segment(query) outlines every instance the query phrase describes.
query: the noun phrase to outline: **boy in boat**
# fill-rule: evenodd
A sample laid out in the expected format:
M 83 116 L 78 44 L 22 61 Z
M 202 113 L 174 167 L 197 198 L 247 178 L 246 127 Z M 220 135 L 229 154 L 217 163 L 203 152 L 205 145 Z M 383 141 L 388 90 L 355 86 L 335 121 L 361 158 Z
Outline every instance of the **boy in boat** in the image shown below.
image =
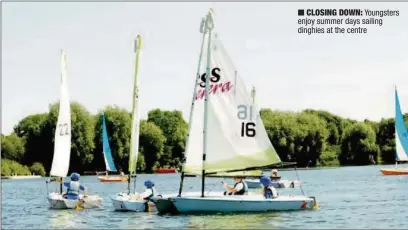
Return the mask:
M 146 187 L 145 191 L 141 194 L 137 196 L 137 199 L 142 200 L 144 200 L 145 204 L 145 211 L 148 212 L 149 212 L 149 202 L 152 197 L 156 196 L 156 190 L 154 187 L 154 182 L 149 180 L 148 180 L 144 182 L 145 187 Z
M 279 181 L 280 179 L 280 177 L 278 175 L 278 170 L 277 169 L 273 169 L 271 172 L 271 180 L 274 181 Z
M 156 195 L 156 190 L 154 186 L 154 182 L 150 180 L 148 180 L 144 182 L 145 187 L 146 187 L 145 191 L 141 194 L 140 193 L 140 198 L 144 200 L 145 201 L 149 201 L 150 199 L 151 198 Z
M 270 199 L 277 198 L 279 195 L 277 191 L 274 187 L 270 185 L 271 183 L 271 179 L 268 177 L 265 176 L 260 178 L 260 182 L 263 188 L 263 195 L 266 199 Z
M 242 177 L 234 177 L 235 182 L 236 182 L 234 186 L 233 187 L 229 186 L 226 182 L 222 181 L 224 187 L 227 191 L 224 192 L 224 195 L 243 195 L 247 193 L 248 189 L 248 188 Z
M 65 195 L 64 193 L 64 198 L 69 199 L 78 199 L 80 190 L 85 191 L 86 188 L 81 185 L 80 184 L 79 180 L 80 178 L 80 174 L 74 172 L 73 174 L 72 172 L 70 179 L 72 180 L 69 182 L 64 182 L 64 186 L 67 187 L 67 191 Z

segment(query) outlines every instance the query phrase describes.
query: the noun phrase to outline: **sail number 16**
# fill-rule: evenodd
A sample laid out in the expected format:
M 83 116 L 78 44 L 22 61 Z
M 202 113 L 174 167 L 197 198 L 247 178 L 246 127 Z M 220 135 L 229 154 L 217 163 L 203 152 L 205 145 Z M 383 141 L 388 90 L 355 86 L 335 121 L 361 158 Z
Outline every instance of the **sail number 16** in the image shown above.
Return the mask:
M 253 122 L 247 122 L 243 121 L 241 124 L 241 137 L 255 137 L 256 135 L 256 128 L 255 130 L 256 124 Z M 238 109 L 238 113 L 237 115 L 239 120 L 247 120 L 248 116 L 251 121 L 252 119 L 252 106 L 249 106 L 249 109 L 247 106 L 243 105 L 240 105 L 236 108 Z

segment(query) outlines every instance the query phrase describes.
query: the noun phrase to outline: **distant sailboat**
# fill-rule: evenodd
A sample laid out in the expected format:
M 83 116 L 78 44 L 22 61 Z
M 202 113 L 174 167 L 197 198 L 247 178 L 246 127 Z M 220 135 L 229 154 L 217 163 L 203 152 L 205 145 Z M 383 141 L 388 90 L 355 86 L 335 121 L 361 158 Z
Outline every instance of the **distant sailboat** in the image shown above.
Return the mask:
M 107 131 L 105 118 L 104 114 L 101 115 L 102 121 L 102 128 L 103 146 L 103 150 L 104 160 L 106 168 L 106 176 L 99 176 L 98 179 L 102 182 L 124 182 L 128 181 L 128 178 L 124 176 L 120 175 L 121 176 L 108 176 L 108 172 L 117 172 L 117 170 L 113 161 L 113 159 L 109 143 L 108 135 Z
M 236 196 L 219 196 L 205 192 L 205 179 L 207 175 L 215 173 L 253 170 L 282 163 L 270 141 L 262 122 L 256 115 L 259 111 L 252 106 L 251 98 L 242 79 L 237 75 L 233 64 L 217 35 L 212 37 L 214 23 L 212 9 L 205 18 L 200 30 L 203 34 L 203 41 L 207 48 L 200 57 L 199 72 L 195 89 L 195 101 L 193 107 L 195 117 L 190 114 L 189 133 L 187 141 L 185 155 L 186 161 L 183 165 L 183 173 L 201 175 L 201 194 L 180 194 L 183 183 L 183 178 L 181 178 L 180 191 L 178 196 L 171 196 L 160 198 L 152 198 L 159 212 L 163 213 L 168 212 L 170 207 L 180 213 L 199 212 L 247 212 L 293 210 L 312 209 L 317 203 L 314 197 L 301 196 L 280 196 L 275 199 L 266 199 L 260 194 Z
M 408 175 L 408 168 L 398 168 L 398 162 L 408 162 L 408 134 L 407 129 L 400 106 L 398 94 L 395 87 L 395 137 L 396 153 L 395 151 L 396 166 L 395 168 L 383 169 L 380 170 L 383 175 Z
M 63 50 L 61 52 L 61 85 L 60 92 L 61 90 L 58 118 L 55 132 L 54 153 L 50 175 L 51 176 L 59 177 L 60 185 L 60 191 L 50 193 L 47 198 L 51 209 L 73 209 L 78 207 L 79 204 L 83 208 L 93 208 L 100 207 L 102 199 L 99 195 L 92 195 L 88 196 L 81 194 L 79 196 L 79 200 L 65 199 L 63 192 L 63 178 L 67 176 L 70 162 L 71 140 L 71 122 L 70 103 L 67 83 L 66 68 L 66 56 Z

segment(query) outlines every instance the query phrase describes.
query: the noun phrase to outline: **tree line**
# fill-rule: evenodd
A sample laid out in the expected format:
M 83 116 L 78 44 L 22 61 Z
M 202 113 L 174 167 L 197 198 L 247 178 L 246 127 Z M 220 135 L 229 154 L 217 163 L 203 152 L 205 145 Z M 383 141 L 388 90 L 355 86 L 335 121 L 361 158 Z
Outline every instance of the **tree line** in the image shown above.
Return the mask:
M 268 109 L 261 109 L 260 115 L 266 129 L 268 136 L 283 162 L 297 162 L 298 167 L 304 167 L 350 165 L 387 164 L 395 162 L 394 118 L 383 119 L 379 122 L 367 120 L 359 121 L 343 118 L 325 111 L 307 109 L 300 112 L 279 111 Z M 71 110 L 72 136 L 70 166 L 70 172 L 79 172 L 99 170 L 106 170 L 102 150 L 102 128 L 101 113 L 105 114 L 108 136 L 114 162 L 117 168 L 127 173 L 130 143 L 131 113 L 125 109 L 115 106 L 108 106 L 93 115 L 82 105 L 76 102 L 71 102 Z M 58 116 L 59 103 L 50 104 L 49 112 L 29 115 L 17 123 L 11 135 L 1 135 L 2 176 L 15 174 L 24 175 L 32 173 L 39 175 L 46 175 L 50 170 L 53 158 L 55 129 Z M 140 123 L 139 155 L 137 165 L 138 172 L 152 173 L 157 167 L 181 167 L 188 126 L 180 111 L 164 111 L 157 108 L 148 112 L 148 118 Z M 403 118 L 408 121 L 408 113 Z

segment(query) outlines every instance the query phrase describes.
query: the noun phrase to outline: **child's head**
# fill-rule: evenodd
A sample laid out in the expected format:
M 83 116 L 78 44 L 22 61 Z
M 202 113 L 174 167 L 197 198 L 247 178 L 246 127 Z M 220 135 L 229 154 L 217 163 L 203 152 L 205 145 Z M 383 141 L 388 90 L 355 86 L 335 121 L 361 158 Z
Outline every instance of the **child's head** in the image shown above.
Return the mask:
M 270 183 L 271 183 L 271 179 L 268 177 L 264 176 L 260 178 L 260 182 L 261 184 L 264 188 L 269 187 Z

